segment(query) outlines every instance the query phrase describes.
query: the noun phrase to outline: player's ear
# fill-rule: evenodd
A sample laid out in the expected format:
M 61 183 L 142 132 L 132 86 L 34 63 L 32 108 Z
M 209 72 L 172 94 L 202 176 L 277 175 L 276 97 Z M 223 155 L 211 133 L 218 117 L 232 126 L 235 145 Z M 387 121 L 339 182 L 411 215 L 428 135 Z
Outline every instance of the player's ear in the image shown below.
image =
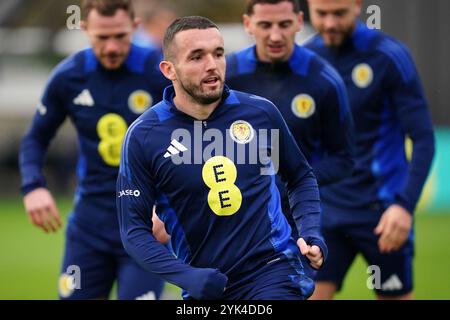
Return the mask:
M 355 2 L 355 14 L 356 16 L 360 16 L 362 11 L 362 0 L 354 0 Z
M 175 68 L 172 62 L 164 60 L 162 61 L 161 61 L 159 66 L 160 68 L 160 70 L 163 74 L 168 80 L 175 81 L 176 79 L 176 73 Z
M 133 30 L 136 30 L 141 23 L 141 21 L 142 21 L 140 17 L 136 17 L 133 21 Z
M 251 19 L 249 15 L 245 14 L 243 16 L 243 23 L 245 30 L 249 35 L 253 35 L 253 33 L 251 29 Z
M 87 30 L 87 22 L 85 20 L 81 20 L 83 21 L 80 21 L 80 26 L 82 30 L 86 32 Z
M 297 32 L 300 32 L 303 26 L 304 22 L 304 15 L 303 11 L 301 11 L 297 14 L 298 24 Z

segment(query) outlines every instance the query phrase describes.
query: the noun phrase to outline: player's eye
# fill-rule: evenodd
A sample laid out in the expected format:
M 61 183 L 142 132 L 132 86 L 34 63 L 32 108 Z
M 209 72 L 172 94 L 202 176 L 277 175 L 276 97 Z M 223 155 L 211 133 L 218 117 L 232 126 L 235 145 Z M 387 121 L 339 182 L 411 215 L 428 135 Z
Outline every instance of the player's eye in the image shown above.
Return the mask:
M 292 26 L 292 21 L 286 21 L 281 23 L 280 24 L 280 28 L 284 29 L 288 28 Z
M 261 29 L 266 30 L 271 28 L 271 23 L 265 22 L 260 22 L 258 25 Z
M 320 10 L 316 11 L 316 12 L 318 16 L 323 18 L 324 17 L 328 14 L 327 13 L 323 11 L 318 11 Z
M 104 41 L 108 40 L 109 37 L 107 36 L 97 36 L 97 39 L 103 41 Z
M 114 37 L 118 40 L 121 40 L 125 38 L 126 36 L 126 35 L 124 32 L 123 34 L 119 34 Z
M 335 16 L 338 17 L 342 17 L 346 15 L 348 11 L 343 9 L 344 10 L 339 10 L 334 13 Z

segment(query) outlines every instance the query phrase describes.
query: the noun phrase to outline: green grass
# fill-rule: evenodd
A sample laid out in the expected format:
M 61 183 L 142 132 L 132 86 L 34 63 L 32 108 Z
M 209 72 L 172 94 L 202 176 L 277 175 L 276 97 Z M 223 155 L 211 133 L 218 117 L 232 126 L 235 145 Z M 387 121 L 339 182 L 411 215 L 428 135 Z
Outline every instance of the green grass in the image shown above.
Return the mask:
M 0 204 L 0 299 L 57 299 L 57 283 L 59 275 L 60 263 L 63 250 L 63 232 L 61 231 L 56 234 L 46 234 L 31 225 L 20 201 L 2 200 Z M 70 201 L 61 201 L 59 205 L 60 213 L 66 213 L 70 211 Z
M 63 232 L 51 235 L 46 234 L 29 224 L 20 199 L 8 200 L 0 200 L 0 299 L 57 299 L 57 284 L 63 247 Z M 419 299 L 450 299 L 450 239 L 450 215 L 437 215 L 421 214 L 417 216 L 416 227 L 415 297 Z M 359 257 L 349 273 L 343 289 L 337 298 L 342 299 L 374 299 L 373 293 L 366 288 L 367 273 L 365 264 Z M 71 209 L 71 203 L 67 200 L 58 201 L 60 211 L 66 218 Z M 167 292 L 171 298 L 179 297 L 177 288 L 169 286 Z

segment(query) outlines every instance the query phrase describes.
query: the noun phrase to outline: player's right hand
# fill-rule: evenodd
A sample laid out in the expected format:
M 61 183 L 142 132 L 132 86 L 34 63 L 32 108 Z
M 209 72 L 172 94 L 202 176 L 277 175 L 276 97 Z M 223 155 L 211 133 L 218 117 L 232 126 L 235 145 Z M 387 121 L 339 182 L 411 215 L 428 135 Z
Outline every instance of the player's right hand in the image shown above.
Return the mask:
M 217 269 L 205 268 L 199 268 L 194 270 L 194 274 L 192 278 L 193 282 L 193 286 L 188 292 L 194 299 L 201 300 L 216 300 L 221 298 L 225 290 L 226 285 L 228 281 L 228 277 Z
M 315 245 L 308 245 L 304 239 L 303 238 L 299 238 L 297 242 L 297 244 L 300 250 L 302 255 L 306 257 L 310 262 L 311 266 L 317 270 L 321 268 L 323 264 L 324 260 L 323 254 L 319 246 Z
M 57 208 L 53 197 L 49 191 L 45 188 L 39 188 L 32 191 L 25 195 L 23 200 L 26 211 L 32 224 L 46 232 L 46 233 L 58 231 L 62 226 L 60 215 Z

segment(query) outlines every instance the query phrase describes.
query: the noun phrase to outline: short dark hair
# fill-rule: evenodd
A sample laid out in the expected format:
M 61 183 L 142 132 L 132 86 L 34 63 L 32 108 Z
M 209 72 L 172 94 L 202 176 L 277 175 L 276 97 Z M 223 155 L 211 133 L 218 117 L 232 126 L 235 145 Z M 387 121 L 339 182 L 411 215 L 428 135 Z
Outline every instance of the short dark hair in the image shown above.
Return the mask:
M 167 29 L 164 37 L 163 44 L 164 58 L 168 61 L 171 57 L 172 53 L 170 49 L 173 41 L 175 37 L 179 32 L 188 30 L 197 29 L 203 30 L 213 28 L 219 29 L 217 25 L 213 22 L 207 18 L 199 16 L 189 16 L 176 19 Z
M 86 20 L 89 14 L 93 10 L 97 10 L 102 16 L 106 16 L 110 17 L 115 15 L 118 10 L 123 10 L 127 12 L 131 19 L 135 19 L 135 11 L 133 5 L 132 0 L 82 0 L 82 6 L 83 16 Z
M 296 13 L 299 13 L 301 9 L 300 4 L 298 0 L 249 0 L 247 6 L 246 14 L 250 16 L 254 13 L 254 6 L 258 4 L 277 4 L 283 2 L 288 2 L 292 3 L 293 7 L 293 11 Z

